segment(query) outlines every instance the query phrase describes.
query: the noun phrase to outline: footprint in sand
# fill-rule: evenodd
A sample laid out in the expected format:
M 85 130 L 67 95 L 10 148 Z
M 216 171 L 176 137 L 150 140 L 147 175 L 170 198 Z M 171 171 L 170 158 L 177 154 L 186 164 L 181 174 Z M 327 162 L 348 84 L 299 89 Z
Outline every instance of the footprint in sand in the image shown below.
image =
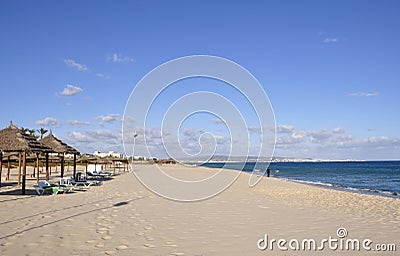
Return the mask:
M 108 240 L 112 239 L 112 236 L 103 236 L 102 239 L 104 240 Z
M 165 243 L 163 246 L 164 247 L 178 247 L 178 245 L 170 243 L 170 244 Z
M 146 237 L 146 240 L 149 241 L 154 241 L 155 239 L 151 237 Z
M 157 246 L 150 244 L 144 244 L 143 246 L 147 248 L 154 248 Z
M 103 243 L 99 243 L 94 246 L 98 248 L 103 248 L 104 246 L 104 244 Z
M 128 248 L 128 246 L 126 245 L 120 245 L 115 248 L 118 250 L 124 250 Z
M 175 256 L 181 256 L 185 254 L 181 252 L 180 252 L 171 252 L 170 255 Z
M 96 240 L 87 240 L 86 243 L 88 244 L 92 244 L 96 242 Z
M 108 231 L 108 228 L 106 227 L 101 227 L 103 228 L 99 228 L 96 230 L 101 231 Z
M 146 230 L 152 230 L 153 228 L 149 226 L 143 228 Z
M 116 253 L 115 251 L 105 251 L 104 253 L 107 255 L 112 255 Z

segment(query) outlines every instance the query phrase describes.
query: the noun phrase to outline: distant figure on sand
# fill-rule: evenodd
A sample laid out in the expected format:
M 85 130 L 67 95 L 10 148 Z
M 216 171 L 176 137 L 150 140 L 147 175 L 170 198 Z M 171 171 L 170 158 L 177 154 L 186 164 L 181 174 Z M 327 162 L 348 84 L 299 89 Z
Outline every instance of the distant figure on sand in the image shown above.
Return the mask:
M 270 177 L 270 168 L 268 166 L 267 171 L 267 177 Z

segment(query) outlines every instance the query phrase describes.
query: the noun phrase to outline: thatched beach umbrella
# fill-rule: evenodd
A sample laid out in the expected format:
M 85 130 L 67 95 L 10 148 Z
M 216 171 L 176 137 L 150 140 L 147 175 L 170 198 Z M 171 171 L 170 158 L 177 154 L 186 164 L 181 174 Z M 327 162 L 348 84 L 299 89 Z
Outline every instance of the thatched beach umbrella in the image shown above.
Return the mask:
M 12 153 L 4 153 L 2 157 L 4 158 L 2 159 L 4 163 L 4 159 L 7 159 L 7 176 L 6 180 L 9 180 L 10 178 L 11 162 L 12 160 L 13 162 L 18 161 L 18 159 L 19 153 L 15 152 L 10 152 Z M 1 178 L 0 181 L 1 183 Z M 1 170 L 1 166 L 0 168 Z
M 50 129 L 50 134 L 44 138 L 40 140 L 40 142 L 49 147 L 55 152 L 61 154 L 61 177 L 63 177 L 64 173 L 64 160 L 65 154 L 73 154 L 74 156 L 74 160 L 73 165 L 74 163 L 73 173 L 73 177 L 75 177 L 76 173 L 76 156 L 80 153 L 76 149 L 63 142 L 59 139 L 54 136 L 51 130 Z M 47 168 L 46 170 L 46 178 L 49 174 Z M 48 158 L 46 158 L 46 162 L 48 162 Z
M 86 164 L 86 174 L 88 171 L 88 165 L 90 164 L 94 164 L 96 169 L 97 164 L 101 164 L 99 165 L 110 163 L 112 163 L 106 159 L 99 157 L 99 156 L 87 154 L 85 153 L 80 157 L 79 161 Z
M 26 155 L 31 152 L 36 153 L 38 158 L 40 153 L 44 152 L 47 153 L 52 152 L 52 150 L 36 140 L 33 136 L 28 135 L 12 124 L 12 121 L 10 121 L 10 126 L 0 131 L 0 176 L 1 178 L 3 152 L 20 152 L 20 158 L 22 153 L 23 168 L 22 173 L 22 194 L 25 194 L 26 172 Z
M 129 164 L 128 159 L 124 158 L 115 157 L 111 156 L 106 156 L 108 157 L 104 158 L 112 164 L 113 171 L 115 175 L 116 168 L 121 169 L 122 167 L 124 171 L 126 170 L 126 166 Z M 123 165 L 123 167 L 120 166 Z

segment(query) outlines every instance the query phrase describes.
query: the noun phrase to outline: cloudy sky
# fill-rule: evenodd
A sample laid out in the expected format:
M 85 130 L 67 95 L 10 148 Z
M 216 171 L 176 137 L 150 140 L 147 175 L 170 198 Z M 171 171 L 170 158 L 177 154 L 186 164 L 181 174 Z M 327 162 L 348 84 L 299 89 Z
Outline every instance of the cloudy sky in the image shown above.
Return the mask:
M 231 60 L 244 67 L 256 77 L 268 95 L 274 111 L 276 122 L 276 156 L 328 158 L 333 159 L 400 159 L 400 29 L 400 1 L 112 1 L 0 1 L 0 68 L 1 74 L 0 127 L 5 128 L 11 119 L 19 127 L 52 129 L 54 134 L 83 152 L 114 150 L 123 151 L 121 136 L 124 110 L 130 94 L 142 77 L 160 64 L 183 56 L 200 54 L 220 56 Z M 183 147 L 192 153 L 200 150 L 199 135 L 213 133 L 212 143 L 217 143 L 219 153 L 228 152 L 235 138 L 230 138 L 224 124 L 229 123 L 214 116 L 201 114 L 197 117 L 189 118 L 179 133 Z M 152 122 L 144 131 L 137 128 L 139 145 L 145 138 L 152 146 L 154 155 L 165 156 L 162 148 L 160 123 Z M 193 83 L 193 87 L 187 91 L 206 90 L 223 93 L 233 102 L 241 100 L 235 93 L 214 88 L 212 80 L 187 80 L 181 84 Z M 154 107 L 153 113 L 164 113 L 169 102 L 173 102 L 186 91 L 175 85 Z M 249 131 L 257 130 L 254 123 L 249 123 Z M 252 145 L 249 153 L 256 152 L 257 145 Z M 247 114 L 246 106 L 238 103 L 239 107 Z M 258 132 L 250 132 L 251 137 Z M 206 135 L 203 142 L 208 143 Z

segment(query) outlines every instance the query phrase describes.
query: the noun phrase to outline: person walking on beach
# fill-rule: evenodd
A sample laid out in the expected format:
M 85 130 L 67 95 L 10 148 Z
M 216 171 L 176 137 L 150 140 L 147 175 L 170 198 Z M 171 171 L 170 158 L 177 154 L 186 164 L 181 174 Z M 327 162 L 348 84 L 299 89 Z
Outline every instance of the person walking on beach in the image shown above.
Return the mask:
M 267 171 L 267 177 L 270 177 L 270 168 L 268 166 Z

